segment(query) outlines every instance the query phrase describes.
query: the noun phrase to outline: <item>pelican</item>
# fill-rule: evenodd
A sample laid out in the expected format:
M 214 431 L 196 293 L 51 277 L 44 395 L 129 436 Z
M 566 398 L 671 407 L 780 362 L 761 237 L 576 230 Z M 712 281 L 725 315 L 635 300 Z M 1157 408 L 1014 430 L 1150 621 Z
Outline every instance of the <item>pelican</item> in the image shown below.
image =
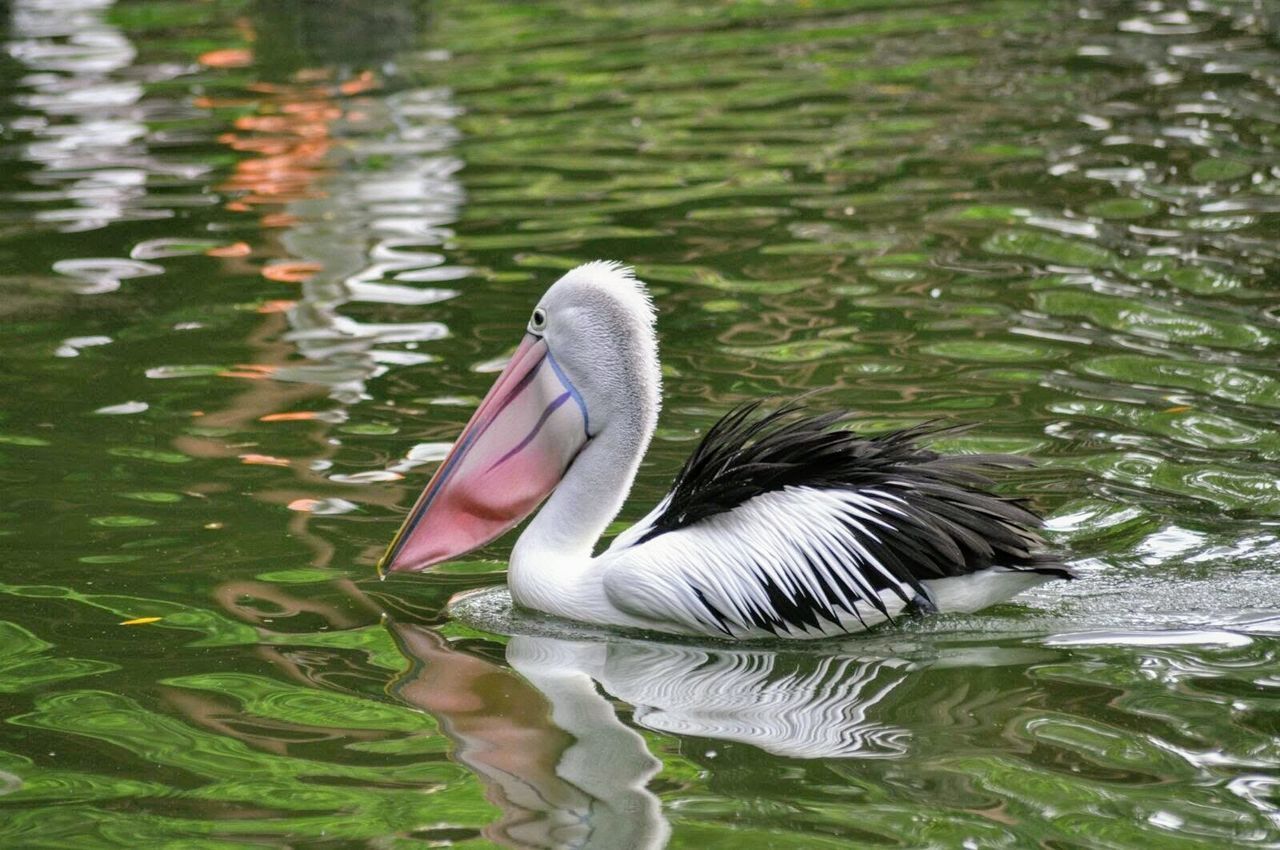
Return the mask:
M 578 266 L 553 283 L 532 311 L 522 342 L 417 501 L 379 564 L 380 573 L 421 571 L 491 542 L 543 505 L 514 544 L 507 575 L 516 606 L 588 624 L 733 639 L 814 639 L 849 634 L 904 615 L 975 611 L 1052 578 L 1072 578 L 1070 569 L 1044 547 L 1040 519 L 1023 501 L 990 493 L 988 471 L 1026 465 L 1024 459 L 1001 455 L 943 456 L 920 445 L 920 440 L 943 429 L 925 425 L 865 438 L 840 427 L 848 413 L 811 414 L 794 402 L 769 411 L 754 402 L 735 408 L 710 428 L 658 506 L 594 557 L 595 544 L 623 505 L 658 421 L 661 386 L 653 304 L 644 285 L 620 263 L 597 261 Z

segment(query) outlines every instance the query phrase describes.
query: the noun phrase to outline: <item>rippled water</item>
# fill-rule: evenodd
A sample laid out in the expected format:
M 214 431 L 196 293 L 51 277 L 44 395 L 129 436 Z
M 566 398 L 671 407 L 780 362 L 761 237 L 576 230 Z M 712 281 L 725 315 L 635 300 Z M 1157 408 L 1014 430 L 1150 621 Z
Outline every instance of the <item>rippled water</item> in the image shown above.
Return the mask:
M 10 0 L 0 18 L 0 385 L 0 540 L 0 845 L 7 847 L 951 847 L 1280 847 L 1280 298 L 1280 7 L 1270 0 L 1148 2 L 495 3 Z M 625 520 L 643 515 L 706 425 L 740 399 L 826 387 L 814 405 L 855 407 L 869 429 L 935 418 L 980 424 L 946 448 L 1030 452 L 1042 466 L 1007 483 L 1051 513 L 1054 539 L 1083 575 L 975 616 L 933 618 L 801 652 L 654 643 L 508 621 L 491 593 L 467 598 L 455 619 L 444 608 L 456 592 L 499 584 L 509 541 L 429 575 L 377 583 L 371 564 L 511 347 L 537 294 L 565 268 L 600 256 L 633 262 L 659 302 L 667 407 Z

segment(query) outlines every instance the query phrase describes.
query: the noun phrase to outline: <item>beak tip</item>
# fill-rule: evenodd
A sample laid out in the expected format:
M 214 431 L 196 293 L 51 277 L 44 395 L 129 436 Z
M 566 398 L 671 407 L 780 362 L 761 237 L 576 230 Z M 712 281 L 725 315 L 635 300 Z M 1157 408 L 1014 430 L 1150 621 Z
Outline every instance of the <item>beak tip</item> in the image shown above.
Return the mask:
M 380 579 L 384 581 L 393 573 L 404 571 L 404 567 L 398 562 L 397 558 L 392 556 L 392 552 L 388 551 L 378 561 L 376 567 L 376 571 Z
M 398 559 L 385 557 L 377 564 L 377 572 L 381 579 L 385 580 L 394 574 L 423 572 L 438 561 L 430 561 L 423 563 L 418 563 L 402 558 Z

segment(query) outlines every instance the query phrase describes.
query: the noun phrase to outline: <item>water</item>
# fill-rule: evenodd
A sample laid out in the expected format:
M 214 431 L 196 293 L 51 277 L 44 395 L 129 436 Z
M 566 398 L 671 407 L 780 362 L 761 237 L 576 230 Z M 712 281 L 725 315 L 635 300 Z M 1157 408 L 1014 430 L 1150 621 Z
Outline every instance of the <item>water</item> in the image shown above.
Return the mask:
M 1280 11 L 1271 0 L 744 4 L 173 2 L 169 0 L 11 0 L 1 21 L 0 192 L 0 514 L 5 568 L 0 573 L 0 846 L 17 848 L 194 847 L 1150 847 L 1280 846 L 1280 435 L 1280 308 Z M 513 344 L 538 293 L 565 268 L 597 256 L 634 262 L 659 302 L 667 407 L 624 520 L 635 520 L 660 494 L 699 433 L 736 401 L 824 387 L 815 407 L 852 406 L 871 429 L 935 418 L 980 424 L 946 448 L 1027 451 L 1043 463 L 1006 483 L 1051 514 L 1054 540 L 1083 576 L 974 616 L 934 618 L 803 651 L 650 642 L 510 620 L 492 592 L 445 611 L 455 593 L 499 584 L 510 539 L 433 574 L 376 582 L 372 563 Z

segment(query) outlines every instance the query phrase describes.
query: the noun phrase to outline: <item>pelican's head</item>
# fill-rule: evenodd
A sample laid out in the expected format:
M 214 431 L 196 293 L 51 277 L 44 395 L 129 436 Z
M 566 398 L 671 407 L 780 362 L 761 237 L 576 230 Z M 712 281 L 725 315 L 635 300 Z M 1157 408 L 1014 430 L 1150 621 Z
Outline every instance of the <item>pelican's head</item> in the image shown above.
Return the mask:
M 530 313 L 523 340 L 416 503 L 378 567 L 390 571 L 420 571 L 490 542 L 528 516 L 561 480 L 574 459 L 589 441 L 624 433 L 645 441 L 656 423 L 659 400 L 659 374 L 652 304 L 644 287 L 628 269 L 616 263 L 597 261 L 572 269 L 549 288 Z

